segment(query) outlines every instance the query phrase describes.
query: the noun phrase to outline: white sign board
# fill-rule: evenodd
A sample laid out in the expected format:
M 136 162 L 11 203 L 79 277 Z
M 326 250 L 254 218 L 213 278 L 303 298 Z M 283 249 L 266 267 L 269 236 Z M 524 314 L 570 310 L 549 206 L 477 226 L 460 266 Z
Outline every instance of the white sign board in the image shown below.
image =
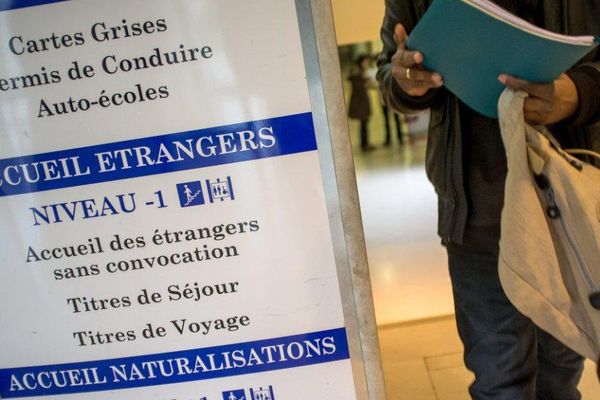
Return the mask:
M 295 1 L 269 0 L 104 0 L 100 1 L 3 1 L 0 13 L 0 285 L 0 398 L 12 398 L 232 400 L 357 399 L 322 175 Z

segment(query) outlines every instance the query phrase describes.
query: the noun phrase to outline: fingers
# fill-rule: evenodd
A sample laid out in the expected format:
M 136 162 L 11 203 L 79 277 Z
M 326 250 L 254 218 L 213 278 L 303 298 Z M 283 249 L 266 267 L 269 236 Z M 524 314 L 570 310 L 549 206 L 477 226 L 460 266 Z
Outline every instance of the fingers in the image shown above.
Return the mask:
M 544 84 L 534 83 L 507 75 L 502 74 L 497 78 L 500 82 L 509 88 L 516 91 L 520 90 L 525 92 L 535 97 L 549 100 L 553 99 L 554 95 L 554 83 Z
M 410 73 L 410 80 L 417 82 L 422 82 L 429 83 L 433 85 L 433 87 L 441 86 L 442 82 L 442 78 L 440 74 L 436 72 L 433 72 L 421 69 L 411 68 Z
M 530 96 L 524 100 L 523 112 L 525 120 L 529 123 L 537 125 L 545 125 L 549 123 L 555 122 L 555 87 L 554 83 L 546 84 L 535 83 L 513 77 L 502 73 L 497 79 L 507 87 L 513 90 L 526 92 Z
M 392 58 L 392 62 L 396 65 L 398 64 L 403 67 L 412 67 L 419 64 L 423 62 L 423 56 L 420 52 L 403 49 L 399 47 L 398 49 Z
M 542 114 L 550 114 L 553 110 L 553 103 L 542 99 L 529 97 L 525 99 L 524 104 L 524 109 L 526 112 L 530 112 Z
M 411 68 L 407 75 L 407 67 L 394 65 L 392 73 L 396 80 L 401 82 L 403 81 L 422 88 L 433 88 L 443 86 L 443 79 L 439 73 L 426 70 L 416 67 Z
M 406 47 L 407 34 L 403 25 L 399 24 L 395 26 L 394 35 L 394 39 L 398 47 L 396 52 L 392 58 L 392 74 L 395 79 L 403 90 L 410 95 L 417 96 L 423 96 L 429 89 L 443 86 L 443 80 L 440 74 L 436 72 L 423 69 L 421 65 L 424 61 L 424 57 L 422 53 L 418 51 L 408 50 Z
M 407 34 L 403 25 L 397 24 L 395 28 L 394 39 L 398 47 L 395 55 L 393 56 L 392 61 L 396 63 L 400 63 L 403 67 L 411 67 L 415 65 L 423 62 L 423 56 L 420 52 L 407 50 L 405 43 L 407 39 Z
M 524 118 L 527 123 L 533 125 L 546 125 L 546 121 L 544 117 L 538 114 L 525 112 L 524 114 Z
M 533 124 L 547 124 L 549 116 L 554 112 L 553 102 L 541 99 L 529 97 L 525 99 L 524 106 L 524 116 L 526 121 Z

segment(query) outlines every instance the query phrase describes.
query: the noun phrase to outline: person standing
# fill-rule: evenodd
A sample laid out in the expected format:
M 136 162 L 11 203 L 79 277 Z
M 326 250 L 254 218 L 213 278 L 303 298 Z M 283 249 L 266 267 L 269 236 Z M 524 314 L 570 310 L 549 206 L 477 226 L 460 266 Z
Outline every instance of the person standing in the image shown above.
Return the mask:
M 369 151 L 375 148 L 369 144 L 369 137 L 368 124 L 371 113 L 371 105 L 368 90 L 371 85 L 371 79 L 368 74 L 368 70 L 371 59 L 369 55 L 360 55 L 356 61 L 356 65 L 352 74 L 349 78 L 351 85 L 351 92 L 348 110 L 349 118 L 360 120 L 360 143 L 362 151 Z
M 463 345 L 466 366 L 475 374 L 475 380 L 469 390 L 472 398 L 478 400 L 579 400 L 581 396 L 577 388 L 583 369 L 583 358 L 537 327 L 511 304 L 501 286 L 498 275 L 500 223 L 507 169 L 505 153 L 497 120 L 488 118 L 469 108 L 443 86 L 443 78 L 438 72 L 425 70 L 422 64 L 425 56 L 416 49 L 407 49 L 405 43 L 408 35 L 425 12 L 432 0 L 386 0 L 386 12 L 381 32 L 384 48 L 378 59 L 378 79 L 386 102 L 390 108 L 403 113 L 411 113 L 429 108 L 431 112 L 426 161 L 427 174 L 436 189 L 439 207 L 438 232 L 447 251 L 455 305 L 457 325 Z M 524 105 L 524 115 L 528 123 L 547 125 L 554 135 L 570 145 L 581 146 L 587 133 L 600 131 L 596 124 L 600 119 L 600 52 L 596 50 L 587 56 L 576 66 L 550 84 L 537 84 L 502 74 L 498 79 L 506 86 L 530 94 Z M 540 27 L 556 32 L 573 35 L 600 34 L 600 0 L 494 0 L 496 4 Z

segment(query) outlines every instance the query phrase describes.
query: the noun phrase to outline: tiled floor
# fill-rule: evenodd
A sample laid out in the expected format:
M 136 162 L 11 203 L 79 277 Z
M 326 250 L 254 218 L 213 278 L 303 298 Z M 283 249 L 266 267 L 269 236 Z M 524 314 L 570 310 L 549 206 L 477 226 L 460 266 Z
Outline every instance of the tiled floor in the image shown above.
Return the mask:
M 383 363 L 389 400 L 469 400 L 468 388 L 474 376 L 465 369 L 462 359 L 462 347 L 455 327 L 451 289 L 446 266 L 446 257 L 436 234 L 437 212 L 435 195 L 426 178 L 423 165 L 425 143 L 421 139 L 410 145 L 400 146 L 397 142 L 390 148 L 380 147 L 366 154 L 356 151 L 357 174 L 377 318 L 380 325 L 380 335 Z M 600 385 L 595 377 L 594 364 L 588 363 L 581 387 L 585 400 L 600 399 Z M 377 146 L 384 142 L 381 112 L 374 106 L 375 113 L 371 123 L 371 142 Z M 358 137 L 358 125 L 351 121 L 350 126 L 354 138 Z
M 453 316 L 448 316 L 415 322 L 387 326 L 380 329 L 380 338 L 388 400 L 469 400 L 468 388 L 474 377 L 465 367 L 462 358 L 462 346 L 458 337 Z M 595 374 L 595 365 L 588 361 L 580 387 L 584 400 L 600 399 L 600 386 Z

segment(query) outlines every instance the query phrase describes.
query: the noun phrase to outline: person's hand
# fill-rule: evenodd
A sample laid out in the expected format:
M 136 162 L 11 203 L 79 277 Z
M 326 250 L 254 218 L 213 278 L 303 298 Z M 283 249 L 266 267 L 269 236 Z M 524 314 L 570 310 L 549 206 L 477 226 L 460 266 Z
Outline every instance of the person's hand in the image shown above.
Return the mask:
M 579 106 L 579 96 L 574 82 L 565 74 L 560 75 L 560 77 L 552 83 L 546 84 L 533 83 L 502 74 L 498 78 L 501 83 L 513 90 L 520 90 L 529 94 L 524 104 L 524 116 L 526 121 L 531 124 L 542 125 L 550 125 L 568 118 L 575 114 Z
M 403 91 L 409 95 L 420 97 L 424 95 L 432 88 L 442 87 L 443 80 L 440 74 L 436 72 L 425 70 L 421 65 L 424 59 L 423 54 L 417 51 L 411 51 L 406 49 L 407 34 L 403 25 L 399 24 L 395 26 L 394 38 L 398 47 L 396 52 L 392 58 L 392 75 Z

